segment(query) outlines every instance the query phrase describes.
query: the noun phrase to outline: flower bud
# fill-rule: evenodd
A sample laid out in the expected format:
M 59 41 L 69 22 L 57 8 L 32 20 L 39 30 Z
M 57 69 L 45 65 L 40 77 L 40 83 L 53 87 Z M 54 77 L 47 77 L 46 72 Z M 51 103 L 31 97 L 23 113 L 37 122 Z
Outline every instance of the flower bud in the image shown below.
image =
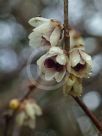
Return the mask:
M 9 106 L 10 108 L 15 110 L 16 109 L 20 106 L 20 101 L 17 99 L 12 99 L 9 104 Z

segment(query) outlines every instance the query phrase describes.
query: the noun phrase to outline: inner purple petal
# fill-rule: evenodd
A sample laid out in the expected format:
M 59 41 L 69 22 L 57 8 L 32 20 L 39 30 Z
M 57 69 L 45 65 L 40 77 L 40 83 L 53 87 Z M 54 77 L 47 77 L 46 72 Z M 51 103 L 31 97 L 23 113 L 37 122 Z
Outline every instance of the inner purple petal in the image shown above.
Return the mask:
M 55 64 L 54 60 L 50 58 L 49 58 L 45 60 L 44 65 L 48 68 L 53 68 Z
M 64 67 L 65 66 L 58 64 L 60 63 L 56 63 L 55 66 L 55 70 L 59 72 L 63 71 Z
M 61 65 L 58 63 L 52 58 L 49 58 L 45 60 L 44 64 L 47 68 L 51 68 L 56 71 L 59 72 L 63 71 L 64 67 L 65 66 Z
M 84 69 L 85 67 L 85 63 L 84 65 L 79 63 L 74 67 L 73 68 L 74 70 L 79 72 L 79 71 Z

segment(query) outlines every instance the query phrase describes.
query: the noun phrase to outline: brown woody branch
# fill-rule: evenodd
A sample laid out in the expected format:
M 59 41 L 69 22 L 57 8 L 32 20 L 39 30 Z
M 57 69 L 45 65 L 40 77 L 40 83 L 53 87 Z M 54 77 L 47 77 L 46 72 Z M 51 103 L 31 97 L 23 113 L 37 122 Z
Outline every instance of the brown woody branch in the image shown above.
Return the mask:
M 65 46 L 65 50 L 69 51 L 70 47 L 70 43 L 69 34 L 69 26 L 68 21 L 69 23 L 68 18 L 68 0 L 64 0 L 64 36 Z
M 81 100 L 79 97 L 73 97 L 74 99 L 83 110 L 86 114 L 92 121 L 98 130 L 102 133 L 102 124 L 96 117 L 88 108 Z

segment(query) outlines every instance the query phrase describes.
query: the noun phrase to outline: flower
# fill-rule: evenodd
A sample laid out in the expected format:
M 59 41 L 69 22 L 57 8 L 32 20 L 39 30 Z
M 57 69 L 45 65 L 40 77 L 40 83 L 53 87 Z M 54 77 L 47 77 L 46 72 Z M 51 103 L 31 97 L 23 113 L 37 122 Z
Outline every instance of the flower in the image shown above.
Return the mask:
M 71 29 L 69 33 L 70 37 L 70 47 L 72 48 L 79 47 L 83 49 L 85 49 L 84 46 L 84 41 L 80 34 L 81 33 L 79 33 L 72 29 L 72 31 Z
M 69 55 L 69 60 L 68 69 L 70 72 L 71 73 L 76 76 L 80 78 L 88 78 L 90 75 L 92 71 L 92 59 L 90 55 L 86 54 L 84 50 L 81 48 L 74 48 L 70 50 Z
M 30 46 L 36 47 L 48 45 L 46 46 L 56 46 L 60 44 L 63 38 L 62 38 L 63 36 L 62 35 L 63 27 L 60 22 L 57 21 L 52 19 L 48 19 L 40 17 L 37 17 L 30 19 L 29 24 L 33 26 L 34 27 L 36 27 L 32 30 L 34 31 L 29 35 L 30 43 L 29 41 Z
M 69 94 L 75 97 L 77 96 L 81 96 L 82 92 L 82 80 L 81 79 L 74 76 L 75 75 L 69 75 L 71 76 L 67 76 L 65 80 L 65 85 L 63 86 L 63 90 L 65 95 L 69 95 Z
M 22 103 L 19 108 L 18 113 L 16 117 L 16 123 L 20 126 L 24 126 L 22 125 L 26 126 L 29 126 L 31 128 L 35 128 L 36 118 L 36 116 L 41 116 L 42 114 L 41 108 L 36 104 L 34 100 L 26 100 L 23 102 Z
M 44 74 L 45 78 L 45 80 L 49 81 L 53 79 L 54 79 L 58 82 L 60 82 L 64 77 L 66 73 L 67 67 L 66 69 L 67 63 L 67 59 L 68 59 L 63 50 L 58 47 L 51 47 L 49 51 L 38 60 L 37 63 L 39 67 L 40 73 L 43 74 Z

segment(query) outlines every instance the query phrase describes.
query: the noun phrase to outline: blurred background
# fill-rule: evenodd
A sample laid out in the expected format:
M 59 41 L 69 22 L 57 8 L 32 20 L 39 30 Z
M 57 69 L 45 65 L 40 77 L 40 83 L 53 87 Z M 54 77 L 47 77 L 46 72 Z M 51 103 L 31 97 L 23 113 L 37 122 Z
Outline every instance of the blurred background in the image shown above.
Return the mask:
M 28 66 L 27 62 L 32 52 L 37 52 L 42 53 L 36 49 L 32 49 L 29 45 L 28 40 L 28 36 L 32 29 L 28 23 L 29 19 L 36 16 L 40 16 L 48 18 L 53 18 L 57 19 L 63 23 L 63 0 L 0 0 L 0 136 L 3 136 L 3 132 L 5 125 L 4 120 L 2 116 L 5 111 L 5 106 L 11 98 L 19 98 L 23 96 L 27 91 L 27 86 L 29 83 L 29 79 L 26 71 Z M 90 120 L 71 97 L 64 97 L 60 88 L 53 91 L 36 90 L 32 96 L 32 97 L 36 99 L 44 111 L 43 116 L 37 119 L 37 123 L 35 131 L 25 127 L 19 128 L 15 124 L 13 125 L 11 124 L 9 132 L 9 136 L 42 136 L 100 136 L 94 125 Z M 84 79 L 84 93 L 82 97 L 83 102 L 94 112 L 98 119 L 102 121 L 102 100 L 101 102 L 102 94 L 102 0 L 69 0 L 69 21 L 71 26 L 77 30 L 81 32 L 85 40 L 86 51 L 92 56 L 93 60 L 93 73 L 91 77 L 86 82 Z M 36 80 L 38 76 L 37 71 L 37 67 L 34 61 L 31 66 L 31 71 Z M 10 131 L 13 130 L 13 133 Z M 12 125 L 14 128 L 12 129 Z

